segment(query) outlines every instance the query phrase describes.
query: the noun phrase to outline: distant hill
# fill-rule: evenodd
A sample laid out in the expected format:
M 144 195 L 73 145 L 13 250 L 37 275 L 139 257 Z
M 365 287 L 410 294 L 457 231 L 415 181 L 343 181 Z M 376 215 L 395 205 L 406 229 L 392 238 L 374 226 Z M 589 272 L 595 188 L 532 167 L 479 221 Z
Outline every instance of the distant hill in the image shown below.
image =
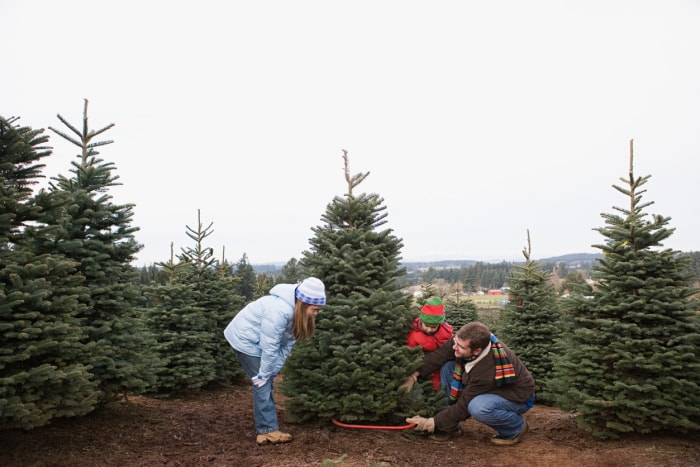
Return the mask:
M 537 259 L 538 262 L 547 263 L 557 262 L 588 261 L 592 261 L 598 259 L 602 259 L 603 255 L 599 253 L 571 253 L 573 254 L 568 254 L 549 258 Z
M 525 261 L 481 261 L 465 259 L 461 260 L 416 261 L 406 262 L 402 262 L 402 266 L 410 270 L 431 268 L 442 269 L 468 267 L 480 263 L 494 264 L 503 262 L 515 264 L 521 264 Z M 564 262 L 567 266 L 588 268 L 598 259 L 603 257 L 603 254 L 591 253 L 573 253 L 554 257 L 538 259 L 534 259 L 541 264 L 556 264 Z
M 504 263 L 521 264 L 525 261 L 507 261 L 503 260 L 495 261 L 481 261 L 466 259 L 460 259 L 458 260 L 415 261 L 402 262 L 401 265 L 409 271 L 431 268 L 444 269 L 467 267 L 472 266 L 478 263 L 492 264 L 506 262 Z M 578 267 L 587 269 L 599 258 L 603 258 L 602 254 L 588 253 L 572 253 L 559 256 L 539 259 L 535 260 L 542 264 L 556 264 L 564 262 L 570 267 Z M 279 273 L 285 263 L 279 262 L 270 264 L 252 264 L 255 272 L 268 274 L 273 276 Z
M 573 263 L 593 263 L 595 260 L 604 258 L 601 253 L 573 253 L 554 257 L 539 259 L 535 260 L 541 263 L 557 263 L 564 262 L 570 265 Z
M 405 268 L 410 275 L 420 274 L 424 271 L 430 268 L 438 269 L 456 269 L 473 266 L 478 263 L 485 264 L 498 264 L 502 263 L 513 264 L 523 264 L 525 261 L 508 261 L 504 260 L 494 261 L 481 261 L 466 259 L 456 260 L 416 261 L 401 262 L 401 266 Z M 565 263 L 569 269 L 590 270 L 595 265 L 597 260 L 603 258 L 603 255 L 599 253 L 572 253 L 553 257 L 541 258 L 535 258 L 536 261 L 546 269 L 552 270 L 561 263 Z M 280 262 L 275 263 L 261 264 L 252 264 L 254 270 L 256 274 L 263 273 L 273 276 L 279 275 L 283 266 L 287 263 Z M 700 252 L 696 251 L 692 252 L 685 252 L 691 255 L 692 261 L 689 270 L 696 278 L 700 278 Z

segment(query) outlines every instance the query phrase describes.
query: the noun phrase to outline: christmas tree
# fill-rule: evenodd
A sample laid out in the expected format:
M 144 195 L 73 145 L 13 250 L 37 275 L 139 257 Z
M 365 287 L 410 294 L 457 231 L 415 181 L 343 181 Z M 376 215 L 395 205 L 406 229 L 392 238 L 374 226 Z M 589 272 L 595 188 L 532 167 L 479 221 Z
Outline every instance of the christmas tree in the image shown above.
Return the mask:
M 316 332 L 313 339 L 297 343 L 283 370 L 282 392 L 288 397 L 286 404 L 288 420 L 299 422 L 313 420 L 321 422 L 336 419 L 343 422 L 397 423 L 415 410 L 410 397 L 403 397 L 397 387 L 419 366 L 422 353 L 419 348 L 409 349 L 405 342 L 412 316 L 410 310 L 411 296 L 400 292 L 398 280 L 406 271 L 399 265 L 402 242 L 388 229 L 380 230 L 387 217 L 382 198 L 376 194 L 355 195 L 354 190 L 370 173 L 350 175 L 347 154 L 344 150 L 345 176 L 348 187 L 347 194 L 332 200 L 322 217 L 324 224 L 312 229 L 315 235 L 310 241 L 311 249 L 303 253 L 302 264 L 307 274 L 321 278 L 326 286 L 327 304 L 318 316 Z
M 37 198 L 31 199 L 33 185 L 37 183 L 43 166 L 39 161 L 50 154 L 42 131 L 16 125 L 17 119 L 6 120 L 0 116 L 0 235 L 0 382 L 0 426 L 7 428 L 19 427 L 27 429 L 48 424 L 53 418 L 78 416 L 91 412 L 97 404 L 100 393 L 88 363 L 91 348 L 79 318 L 86 308 L 79 296 L 86 294 L 83 277 L 78 271 L 75 263 L 62 256 L 38 251 L 38 247 L 49 240 L 58 227 L 46 221 L 46 212 L 63 209 L 62 201 L 43 191 Z
M 277 277 L 275 283 L 278 284 L 282 283 L 293 284 L 300 282 L 303 278 L 303 274 L 299 263 L 296 258 L 291 258 L 282 268 L 280 273 Z
M 246 303 L 251 301 L 258 297 L 255 296 L 256 286 L 256 275 L 253 267 L 250 263 L 246 254 L 244 253 L 240 259 L 232 269 L 232 273 L 235 278 L 237 278 L 236 285 L 237 283 L 237 292 L 244 297 Z
M 138 228 L 131 226 L 134 204 L 119 205 L 112 203 L 109 189 L 119 184 L 114 164 L 103 160 L 95 148 L 111 144 L 111 140 L 95 141 L 96 137 L 112 128 L 114 123 L 95 131 L 89 128 L 87 114 L 88 100 L 84 104 L 82 131 L 76 128 L 58 114 L 58 119 L 71 130 L 71 134 L 48 127 L 55 133 L 80 148 L 80 152 L 72 163 L 72 176 L 55 176 L 48 190 L 52 195 L 65 197 L 65 209 L 52 211 L 54 223 L 61 226 L 52 239 L 43 245 L 44 251 L 59 253 L 76 262 L 89 290 L 81 299 L 87 307 L 82 316 L 90 340 L 94 345 L 94 354 L 89 360 L 102 392 L 102 402 L 109 402 L 121 396 L 144 391 L 153 380 L 147 370 L 149 360 L 145 352 L 151 347 L 142 321 L 135 311 L 135 305 L 140 298 L 136 284 L 138 276 L 131 264 L 141 247 L 133 237 Z
M 245 374 L 233 353 L 230 345 L 222 336 L 222 331 L 245 304 L 245 298 L 237 292 L 240 279 L 231 274 L 231 267 L 224 256 L 220 262 L 215 259 L 212 247 L 205 247 L 205 241 L 213 232 L 213 222 L 205 228 L 202 223 L 199 209 L 197 230 L 187 226 L 187 235 L 194 243 L 193 247 L 183 248 L 180 260 L 184 267 L 178 277 L 181 282 L 192 285 L 193 303 L 204 310 L 201 317 L 205 318 L 204 335 L 196 344 L 199 349 L 191 349 L 201 356 L 201 352 L 207 352 L 214 360 L 214 373 L 211 380 L 202 380 L 202 384 L 227 384 L 242 378 Z M 199 317 L 190 317 L 197 321 Z M 205 362 L 207 357 L 201 357 Z
M 619 214 L 602 214 L 607 226 L 595 229 L 605 238 L 605 243 L 595 246 L 605 254 L 591 272 L 598 288 L 586 296 L 579 293 L 571 295 L 567 315 L 570 319 L 563 345 L 562 359 L 554 359 L 558 400 L 564 408 L 575 409 L 579 414 L 577 420 L 580 427 L 601 438 L 613 438 L 629 432 L 647 433 L 659 431 L 685 432 L 700 429 L 700 319 L 698 302 L 693 297 L 697 291 L 689 286 L 690 277 L 687 272 L 687 256 L 663 246 L 662 242 L 671 236 L 674 230 L 666 227 L 671 218 L 653 214 L 650 220 L 644 210 L 654 202 L 642 202 L 643 188 L 651 176 L 634 178 L 633 169 L 633 150 L 630 142 L 629 176 L 621 179 L 622 186 L 613 185 L 629 202 L 628 208 L 614 207 Z
M 454 333 L 467 323 L 475 321 L 479 321 L 478 311 L 475 303 L 471 300 L 458 295 L 456 296 L 447 298 L 445 301 L 446 321 L 454 327 Z
M 512 349 L 516 352 L 533 376 L 536 382 L 537 399 L 542 402 L 551 398 L 547 395 L 547 381 L 552 369 L 552 345 L 561 333 L 560 318 L 556 292 L 550 280 L 550 274 L 542 270 L 538 262 L 531 259 L 531 250 L 530 235 L 528 230 L 527 235 L 527 247 L 523 249 L 525 264 L 515 264 L 509 279 L 510 289 L 510 297 L 497 321 L 499 336 Z
M 146 312 L 150 329 L 156 337 L 158 342 L 154 349 L 159 358 L 159 365 L 154 370 L 158 382 L 151 388 L 152 395 L 169 396 L 188 390 L 215 384 L 226 384 L 241 378 L 244 374 L 229 345 L 223 337 L 222 331 L 243 305 L 244 299 L 237 292 L 237 279 L 230 274 L 230 266 L 224 260 L 220 266 L 213 255 L 213 249 L 204 245 L 206 238 L 211 235 L 213 223 L 204 228 L 199 210 L 197 228 L 187 227 L 187 235 L 194 241 L 194 246 L 183 249 L 176 263 L 172 252 L 170 261 L 161 265 L 170 275 L 166 284 L 145 287 L 145 292 L 153 304 Z

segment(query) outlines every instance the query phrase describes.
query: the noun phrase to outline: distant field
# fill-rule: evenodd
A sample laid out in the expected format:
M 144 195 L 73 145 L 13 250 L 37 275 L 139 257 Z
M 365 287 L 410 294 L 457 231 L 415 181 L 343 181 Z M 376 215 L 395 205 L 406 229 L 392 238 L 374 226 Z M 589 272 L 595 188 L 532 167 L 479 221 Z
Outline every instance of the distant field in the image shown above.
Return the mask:
M 473 302 L 474 302 L 478 310 L 485 308 L 487 309 L 492 308 L 499 308 L 502 301 L 508 299 L 507 295 L 485 295 L 479 296 L 475 295 L 471 295 L 467 297 Z
M 485 295 L 481 296 L 473 295 L 468 298 L 475 303 L 479 320 L 485 324 L 494 332 L 496 332 L 496 321 L 500 312 L 504 308 L 500 304 L 502 301 L 507 299 L 507 295 Z

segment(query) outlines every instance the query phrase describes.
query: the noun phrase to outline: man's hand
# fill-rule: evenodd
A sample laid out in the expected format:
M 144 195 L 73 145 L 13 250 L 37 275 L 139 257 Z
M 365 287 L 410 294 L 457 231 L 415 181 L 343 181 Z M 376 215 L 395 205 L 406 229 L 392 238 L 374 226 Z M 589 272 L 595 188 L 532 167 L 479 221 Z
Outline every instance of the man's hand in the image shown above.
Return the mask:
M 426 431 L 431 433 L 434 432 L 435 427 L 433 418 L 426 418 L 419 416 L 415 416 L 413 417 L 405 419 L 407 423 L 411 423 L 416 425 L 414 428 L 419 431 Z
M 409 376 L 403 384 L 399 386 L 399 390 L 404 392 L 406 393 L 410 393 L 414 384 L 415 384 L 417 380 L 417 376 L 415 372 L 413 374 Z

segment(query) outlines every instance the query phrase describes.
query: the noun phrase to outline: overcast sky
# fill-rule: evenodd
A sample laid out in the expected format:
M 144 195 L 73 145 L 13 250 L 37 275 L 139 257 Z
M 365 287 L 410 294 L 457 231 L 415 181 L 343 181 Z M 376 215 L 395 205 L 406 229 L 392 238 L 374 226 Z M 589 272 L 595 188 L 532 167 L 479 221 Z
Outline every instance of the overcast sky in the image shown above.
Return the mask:
M 0 116 L 20 116 L 22 125 L 47 129 L 55 153 L 46 160 L 46 177 L 67 173 L 79 150 L 48 130 L 48 126 L 65 129 L 56 114 L 81 127 L 84 98 L 89 100 L 88 121 L 93 130 L 115 123 L 103 136 L 115 142 L 99 149 L 101 158 L 114 163 L 122 186 L 111 192 L 116 203 L 135 203 L 136 239 L 143 244 L 136 266 L 169 260 L 171 242 L 176 253 L 195 244 L 186 236 L 187 226 L 196 228 L 199 208 L 204 226 L 213 223 L 213 234 L 206 240 L 217 256 L 236 262 L 245 253 L 252 264 L 283 262 L 300 257 L 332 198 L 347 193 L 341 150 L 348 150 L 351 173 L 371 173 L 354 193 L 377 193 L 384 199 L 389 227 L 403 242 L 402 258 L 407 261 L 446 259 L 521 260 L 529 228 L 534 259 L 579 252 L 600 252 L 591 246 L 605 241 L 594 229 L 605 225 L 600 213 L 614 213 L 613 206 L 629 207 L 629 200 L 612 188 L 629 170 L 629 140 L 634 139 L 634 175 L 651 175 L 643 200 L 655 203 L 644 212 L 669 216 L 675 232 L 664 246 L 684 251 L 700 251 L 700 222 L 697 187 L 700 176 L 700 0 L 675 0 L 327 1 L 188 1 L 0 0 Z

